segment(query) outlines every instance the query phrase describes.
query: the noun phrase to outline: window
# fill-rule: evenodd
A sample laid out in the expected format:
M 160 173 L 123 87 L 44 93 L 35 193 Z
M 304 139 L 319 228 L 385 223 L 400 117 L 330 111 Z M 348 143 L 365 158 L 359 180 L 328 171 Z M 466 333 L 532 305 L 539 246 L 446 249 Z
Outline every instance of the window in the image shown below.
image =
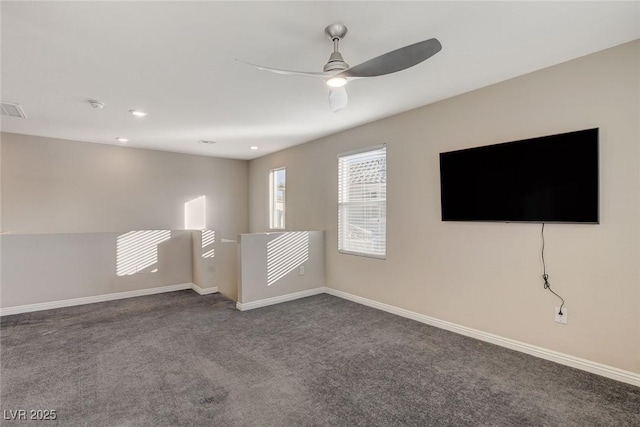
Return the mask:
M 338 250 L 342 253 L 369 256 L 384 259 L 386 255 L 386 146 L 380 146 L 361 151 L 342 154 L 338 156 Z
M 270 229 L 285 229 L 285 203 L 286 181 L 286 168 L 281 168 L 270 170 L 269 180 L 270 220 Z

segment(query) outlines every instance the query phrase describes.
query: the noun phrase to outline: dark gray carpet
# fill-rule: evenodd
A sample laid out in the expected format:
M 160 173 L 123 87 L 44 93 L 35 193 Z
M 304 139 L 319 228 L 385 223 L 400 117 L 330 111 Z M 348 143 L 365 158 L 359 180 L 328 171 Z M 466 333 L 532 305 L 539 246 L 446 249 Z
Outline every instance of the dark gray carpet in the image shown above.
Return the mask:
M 3 421 L 3 425 L 113 426 L 287 426 L 291 425 L 372 426 L 640 426 L 640 388 L 620 383 L 438 329 L 327 295 L 322 295 L 242 313 L 235 310 L 233 302 L 220 295 L 200 296 L 189 290 L 146 297 L 4 317 L 1 324 L 1 404 L 4 419 L 17 409 L 56 409 L 57 421 Z

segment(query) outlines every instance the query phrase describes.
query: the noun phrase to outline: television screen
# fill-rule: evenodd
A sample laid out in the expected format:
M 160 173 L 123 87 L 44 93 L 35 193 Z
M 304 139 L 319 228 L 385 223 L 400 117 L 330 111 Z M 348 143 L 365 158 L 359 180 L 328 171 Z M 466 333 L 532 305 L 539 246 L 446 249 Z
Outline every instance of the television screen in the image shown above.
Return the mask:
M 598 142 L 598 128 L 579 131 L 450 152 L 440 153 L 441 204 L 443 221 L 551 222 L 562 223 L 599 223 Z

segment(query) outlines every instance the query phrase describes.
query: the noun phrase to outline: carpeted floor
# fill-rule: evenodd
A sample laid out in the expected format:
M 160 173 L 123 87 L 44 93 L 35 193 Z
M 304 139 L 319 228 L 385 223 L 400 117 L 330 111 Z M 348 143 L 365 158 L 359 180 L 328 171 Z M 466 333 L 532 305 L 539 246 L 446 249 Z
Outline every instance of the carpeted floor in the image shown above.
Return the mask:
M 199 296 L 192 290 L 6 317 L 1 322 L 1 407 L 5 425 L 116 426 L 483 426 L 640 426 L 640 389 L 405 319 L 328 295 L 321 295 L 247 312 L 236 312 L 233 302 L 220 295 Z M 56 410 L 56 421 L 7 421 L 19 409 L 32 410 Z

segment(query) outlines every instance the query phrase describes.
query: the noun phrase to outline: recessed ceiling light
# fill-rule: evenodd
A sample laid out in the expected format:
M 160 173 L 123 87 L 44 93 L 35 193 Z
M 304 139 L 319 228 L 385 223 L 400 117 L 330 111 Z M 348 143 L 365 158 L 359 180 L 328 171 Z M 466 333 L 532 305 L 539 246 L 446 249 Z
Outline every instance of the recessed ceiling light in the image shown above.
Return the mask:
M 257 146 L 251 146 L 250 149 L 253 150 L 258 150 L 259 147 Z
M 124 137 L 120 137 L 116 138 L 116 140 L 122 143 L 125 143 L 129 141 L 129 139 Z
M 206 144 L 215 144 L 216 142 L 217 141 L 205 140 L 200 140 L 199 143 Z
M 145 112 L 140 110 L 134 109 L 132 109 L 128 111 L 133 115 L 137 117 L 144 117 L 148 115 L 149 114 Z

